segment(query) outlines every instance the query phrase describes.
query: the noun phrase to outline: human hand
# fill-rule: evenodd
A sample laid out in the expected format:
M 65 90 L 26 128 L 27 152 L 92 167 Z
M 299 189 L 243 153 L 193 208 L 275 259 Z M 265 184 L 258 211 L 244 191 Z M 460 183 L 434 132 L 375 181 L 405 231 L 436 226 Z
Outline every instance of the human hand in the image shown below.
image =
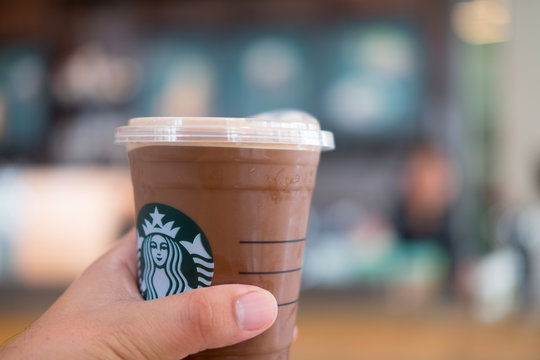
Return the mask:
M 56 359 L 140 359 L 179 359 L 206 349 L 226 346 L 246 340 L 260 334 L 272 325 L 277 315 L 277 302 L 270 292 L 257 287 L 246 285 L 222 285 L 198 289 L 175 295 L 148 301 L 143 300 L 137 287 L 137 267 L 135 235 L 133 230 L 121 240 L 119 244 L 92 264 L 36 322 L 0 352 L 0 359 L 33 359 L 37 358 Z

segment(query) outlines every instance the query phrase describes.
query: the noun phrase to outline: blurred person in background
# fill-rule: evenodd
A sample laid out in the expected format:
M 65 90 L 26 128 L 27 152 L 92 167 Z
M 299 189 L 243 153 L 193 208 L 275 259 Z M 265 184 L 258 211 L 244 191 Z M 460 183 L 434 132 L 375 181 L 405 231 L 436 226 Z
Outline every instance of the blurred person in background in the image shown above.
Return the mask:
M 536 193 L 536 197 L 532 199 L 531 203 L 519 212 L 515 219 L 515 226 L 512 226 L 513 234 L 510 235 L 510 239 L 515 247 L 520 250 L 523 257 L 522 273 L 524 284 L 524 291 L 523 295 L 527 304 L 535 311 L 535 314 L 540 316 L 540 158 L 539 156 L 532 175 Z
M 394 222 L 397 235 L 404 246 L 412 248 L 423 245 L 442 250 L 444 258 L 448 259 L 448 267 L 445 282 L 446 290 L 451 291 L 453 286 L 455 259 L 455 249 L 449 220 L 454 196 L 454 174 L 447 155 L 437 146 L 426 141 L 420 141 L 414 147 L 405 163 L 400 184 L 402 186 L 401 193 L 397 203 L 394 215 Z

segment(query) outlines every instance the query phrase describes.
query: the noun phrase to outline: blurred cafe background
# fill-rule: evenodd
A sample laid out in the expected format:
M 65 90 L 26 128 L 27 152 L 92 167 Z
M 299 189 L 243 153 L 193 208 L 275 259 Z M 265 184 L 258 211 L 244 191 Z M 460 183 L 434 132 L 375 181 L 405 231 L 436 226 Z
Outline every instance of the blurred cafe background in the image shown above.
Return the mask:
M 538 109 L 540 102 L 540 0 L 179 0 L 175 1 L 1 0 L 0 5 L 0 344 L 11 340 L 51 304 L 72 279 L 133 225 L 132 192 L 124 147 L 113 144 L 113 129 L 135 116 L 244 116 L 278 108 L 299 108 L 312 114 L 336 136 L 337 150 L 322 155 L 313 202 L 303 273 L 303 286 L 298 321 L 301 333 L 293 348 L 292 359 L 540 359 L 540 120 Z

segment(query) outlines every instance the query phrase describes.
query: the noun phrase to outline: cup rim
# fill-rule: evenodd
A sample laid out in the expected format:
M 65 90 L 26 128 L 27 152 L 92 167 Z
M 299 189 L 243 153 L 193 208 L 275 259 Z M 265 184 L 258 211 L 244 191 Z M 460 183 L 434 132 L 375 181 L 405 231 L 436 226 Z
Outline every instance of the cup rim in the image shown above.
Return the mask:
M 329 151 L 335 148 L 334 137 L 331 131 L 320 130 L 318 121 L 307 113 L 295 112 L 287 117 L 272 114 L 272 112 L 251 117 L 136 117 L 131 119 L 128 125 L 116 128 L 114 140 L 117 144 L 147 143 L 166 144 L 226 144 L 230 146 L 267 147 L 287 145 L 300 149 L 311 149 L 316 148 L 322 151 Z

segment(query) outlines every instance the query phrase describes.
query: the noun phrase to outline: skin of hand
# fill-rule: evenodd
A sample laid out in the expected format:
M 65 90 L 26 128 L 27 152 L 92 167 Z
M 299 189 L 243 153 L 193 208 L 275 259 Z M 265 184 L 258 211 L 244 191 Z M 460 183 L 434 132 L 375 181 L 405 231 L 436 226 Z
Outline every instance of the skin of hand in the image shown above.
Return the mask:
M 258 287 L 246 285 L 222 285 L 203 288 L 149 301 L 143 301 L 137 286 L 136 236 L 132 230 L 117 245 L 87 268 L 49 309 L 25 331 L 0 351 L 1 359 L 179 359 L 206 349 L 226 346 L 240 342 L 260 334 L 272 325 L 277 315 L 277 303 L 272 294 Z

